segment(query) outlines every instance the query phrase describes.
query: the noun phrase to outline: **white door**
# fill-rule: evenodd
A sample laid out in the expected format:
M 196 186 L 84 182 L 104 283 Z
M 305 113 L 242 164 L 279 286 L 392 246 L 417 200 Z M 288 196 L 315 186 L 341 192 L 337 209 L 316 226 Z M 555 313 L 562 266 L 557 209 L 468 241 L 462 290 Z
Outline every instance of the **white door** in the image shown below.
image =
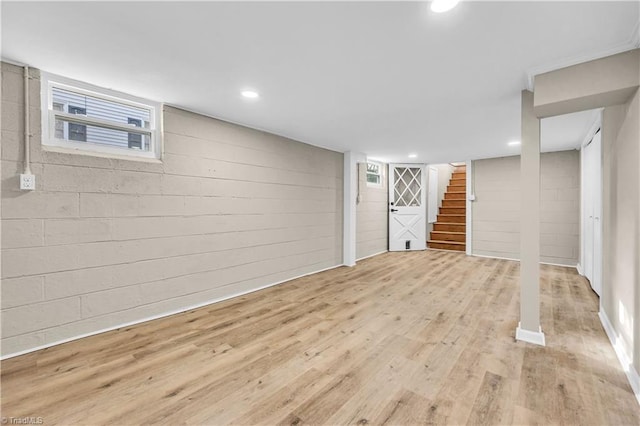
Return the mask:
M 429 166 L 428 171 L 428 201 L 427 205 L 428 211 L 428 223 L 434 223 L 437 221 L 438 207 L 438 168 Z
M 589 279 L 592 289 L 600 296 L 602 289 L 602 222 L 601 218 L 602 212 L 602 153 L 601 132 L 598 131 L 588 145 L 584 147 L 584 171 L 583 175 L 584 193 L 583 215 L 584 229 L 584 247 L 584 274 Z
M 594 161 L 593 160 L 594 152 L 590 144 L 583 148 L 583 160 L 584 164 L 583 173 L 584 194 L 583 201 L 583 243 L 584 275 L 589 281 L 593 281 L 593 253 L 594 249 L 593 240 L 594 235 L 593 232 L 594 227 L 593 212 L 593 174 L 592 169 Z
M 593 206 L 592 210 L 593 218 L 593 264 L 591 284 L 594 291 L 600 296 L 602 288 L 602 222 L 601 218 L 602 214 L 602 164 L 601 160 L 602 156 L 601 131 L 594 136 L 592 143 L 589 145 L 594 152 L 592 168 L 593 172 Z
M 426 250 L 426 209 L 425 178 L 424 165 L 414 164 L 390 164 L 389 169 L 389 251 Z

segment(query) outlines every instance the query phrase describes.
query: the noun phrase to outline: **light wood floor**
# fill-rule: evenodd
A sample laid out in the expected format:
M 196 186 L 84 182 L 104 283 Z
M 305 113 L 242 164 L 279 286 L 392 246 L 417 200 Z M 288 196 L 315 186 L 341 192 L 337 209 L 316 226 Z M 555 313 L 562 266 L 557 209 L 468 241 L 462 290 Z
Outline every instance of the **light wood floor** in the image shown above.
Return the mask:
M 518 263 L 437 251 L 386 254 L 362 261 L 354 268 L 339 268 L 194 311 L 65 344 L 2 362 L 2 416 L 42 416 L 46 424 L 278 424 L 523 424 L 640 425 L 640 409 L 599 322 L 596 297 L 574 269 L 543 266 L 542 315 L 548 346 L 543 348 L 513 340 L 518 318 Z

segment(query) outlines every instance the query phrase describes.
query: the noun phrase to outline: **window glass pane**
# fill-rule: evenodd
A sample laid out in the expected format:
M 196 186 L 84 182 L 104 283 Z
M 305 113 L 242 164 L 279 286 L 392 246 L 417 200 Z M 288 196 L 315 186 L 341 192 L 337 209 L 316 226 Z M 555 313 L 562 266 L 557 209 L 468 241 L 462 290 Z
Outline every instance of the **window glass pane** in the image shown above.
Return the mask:
M 68 140 L 80 141 L 87 142 L 87 132 L 86 125 L 72 123 L 68 123 Z
M 409 192 L 411 196 L 407 203 L 408 205 L 413 206 L 421 206 L 421 168 L 412 168 L 408 171 L 410 171 L 411 176 L 411 180 L 409 184 Z M 409 198 L 408 193 L 406 198 Z
M 419 207 L 421 204 L 421 168 L 406 168 L 396 167 L 394 173 L 394 185 L 395 205 L 401 207 L 411 206 L 412 207 Z
M 146 135 L 142 135 L 125 131 L 106 128 L 95 125 L 81 124 L 58 118 L 56 121 L 56 129 L 60 127 L 68 129 L 68 140 L 85 142 L 123 148 L 128 148 L 145 151 L 150 151 L 150 138 Z M 133 146 L 130 142 L 133 141 Z
M 62 139 L 64 139 L 64 129 L 65 131 L 64 123 L 60 121 L 56 121 L 55 126 L 55 138 Z M 64 111 L 64 104 L 55 102 L 53 104 L 53 110 L 58 111 Z
M 151 110 L 74 92 L 70 90 L 53 87 L 52 92 L 53 99 L 52 106 L 54 111 L 61 111 L 69 114 L 109 121 L 121 125 L 146 128 L 150 128 Z M 57 117 L 55 123 L 55 138 L 72 141 L 94 143 L 114 147 L 147 151 L 151 149 L 149 136 L 142 135 L 137 133 L 130 133 L 124 130 L 115 130 L 95 124 L 90 124 Z
M 81 141 L 85 142 L 87 137 L 86 125 L 73 123 L 68 123 L 68 140 Z M 68 113 L 76 115 L 86 115 L 86 108 L 69 105 L 68 108 Z
M 406 168 L 395 168 L 394 175 L 395 186 L 394 184 L 395 205 L 399 207 L 403 207 L 407 206 L 406 199 L 405 201 L 404 195 L 407 189 L 407 185 L 403 179 L 403 177 L 406 172 Z
M 121 124 L 130 124 L 129 119 L 137 119 L 148 128 L 150 120 L 150 112 L 148 109 L 132 106 L 114 101 L 111 101 L 87 95 L 82 94 L 56 87 L 52 87 L 53 104 L 58 104 L 69 105 L 67 113 L 85 115 L 89 118 L 96 118 L 110 121 Z
M 367 174 L 367 182 L 370 183 L 379 184 L 380 182 L 380 177 L 379 175 L 371 174 Z
M 128 133 L 128 148 L 142 149 L 142 135 L 133 133 Z M 129 124 L 132 124 L 137 127 L 142 127 L 142 122 L 140 119 L 130 118 L 128 120 Z

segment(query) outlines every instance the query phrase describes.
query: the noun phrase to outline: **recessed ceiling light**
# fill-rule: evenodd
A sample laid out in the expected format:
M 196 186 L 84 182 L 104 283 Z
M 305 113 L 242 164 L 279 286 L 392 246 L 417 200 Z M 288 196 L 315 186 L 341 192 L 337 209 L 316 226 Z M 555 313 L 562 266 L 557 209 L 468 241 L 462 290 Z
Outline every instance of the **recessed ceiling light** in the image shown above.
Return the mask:
M 417 154 L 409 154 L 408 157 L 411 158 L 417 158 Z
M 519 141 L 512 141 L 507 144 L 510 146 L 517 146 L 521 144 L 521 142 Z
M 431 10 L 436 13 L 442 13 L 450 10 L 454 8 L 459 2 L 459 0 L 433 0 L 431 3 Z
M 246 98 L 254 99 L 259 97 L 259 95 L 257 92 L 250 90 L 245 90 L 241 92 L 242 96 Z

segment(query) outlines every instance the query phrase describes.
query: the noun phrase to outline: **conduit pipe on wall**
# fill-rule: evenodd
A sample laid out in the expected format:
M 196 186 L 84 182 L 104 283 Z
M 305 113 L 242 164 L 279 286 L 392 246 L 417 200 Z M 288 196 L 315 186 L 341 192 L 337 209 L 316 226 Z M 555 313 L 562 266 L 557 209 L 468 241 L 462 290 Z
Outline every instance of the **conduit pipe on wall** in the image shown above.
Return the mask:
M 29 84 L 29 68 L 26 64 L 23 69 L 24 71 L 24 174 L 31 174 L 30 163 L 30 140 L 31 136 L 30 129 L 30 107 Z

